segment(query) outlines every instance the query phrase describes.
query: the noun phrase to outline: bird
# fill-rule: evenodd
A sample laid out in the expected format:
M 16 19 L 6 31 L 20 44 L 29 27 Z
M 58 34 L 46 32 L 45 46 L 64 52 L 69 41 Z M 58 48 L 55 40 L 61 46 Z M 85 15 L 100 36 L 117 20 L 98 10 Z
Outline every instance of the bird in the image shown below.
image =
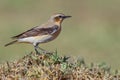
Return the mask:
M 33 45 L 37 55 L 39 52 L 38 53 L 38 49 L 44 50 L 38 46 L 40 45 L 38 44 L 46 43 L 53 40 L 58 36 L 61 31 L 61 25 L 64 19 L 70 18 L 71 16 L 63 14 L 64 13 L 59 13 L 52 15 L 48 20 L 48 21 L 41 25 L 37 26 L 34 27 L 22 33 L 12 37 L 10 37 L 14 40 L 4 45 L 6 47 L 12 44 L 17 43 L 29 43 Z

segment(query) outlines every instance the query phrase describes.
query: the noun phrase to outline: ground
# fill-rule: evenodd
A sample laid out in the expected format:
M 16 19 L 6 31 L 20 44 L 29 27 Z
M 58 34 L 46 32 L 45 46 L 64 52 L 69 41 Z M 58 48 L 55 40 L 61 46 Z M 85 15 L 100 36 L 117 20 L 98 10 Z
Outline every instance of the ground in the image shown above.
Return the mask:
M 118 80 L 120 79 L 120 75 L 118 75 L 117 70 L 115 74 L 111 73 L 110 69 L 111 68 L 104 64 L 102 64 L 96 65 L 92 63 L 91 63 L 90 67 L 89 65 L 88 67 L 84 60 L 80 58 L 75 60 L 71 57 L 61 56 L 59 56 L 57 51 L 56 51 L 52 53 L 42 54 L 37 54 L 33 52 L 32 52 L 29 54 L 18 60 L 11 62 L 7 62 L 0 65 L 0 80 Z

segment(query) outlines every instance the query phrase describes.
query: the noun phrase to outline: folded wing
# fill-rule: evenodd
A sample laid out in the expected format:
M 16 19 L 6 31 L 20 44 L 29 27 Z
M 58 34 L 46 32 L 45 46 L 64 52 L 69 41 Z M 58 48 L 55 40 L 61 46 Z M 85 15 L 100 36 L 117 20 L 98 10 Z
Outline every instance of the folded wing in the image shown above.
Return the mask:
M 31 37 L 41 35 L 53 34 L 60 28 L 56 25 L 52 26 L 51 28 L 51 26 L 46 28 L 35 27 L 20 34 L 12 37 L 13 39 L 17 39 L 29 37 L 33 36 Z

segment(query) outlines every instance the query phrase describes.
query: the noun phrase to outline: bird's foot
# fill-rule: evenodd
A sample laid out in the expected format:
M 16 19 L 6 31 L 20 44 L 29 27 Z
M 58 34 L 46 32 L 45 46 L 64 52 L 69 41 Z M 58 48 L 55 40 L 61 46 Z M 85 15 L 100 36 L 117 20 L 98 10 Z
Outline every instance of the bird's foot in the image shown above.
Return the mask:
M 53 52 L 51 52 L 46 50 L 39 47 L 38 47 L 41 51 L 41 52 L 45 54 L 49 54 Z
M 42 54 L 46 54 L 51 53 L 49 51 L 41 49 L 37 49 L 36 51 L 35 49 L 36 54 L 38 55 Z
M 37 55 L 44 54 L 52 54 L 53 52 L 48 51 L 39 47 L 35 48 L 35 50 Z
M 36 48 L 35 51 L 38 56 L 40 53 Z

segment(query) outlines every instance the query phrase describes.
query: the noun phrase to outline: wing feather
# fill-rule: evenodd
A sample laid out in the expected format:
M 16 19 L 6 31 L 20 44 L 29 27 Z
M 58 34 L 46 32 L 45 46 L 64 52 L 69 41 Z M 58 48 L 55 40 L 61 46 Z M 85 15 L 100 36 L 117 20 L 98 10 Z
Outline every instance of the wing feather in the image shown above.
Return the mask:
M 24 38 L 28 37 L 42 35 L 53 34 L 60 28 L 56 25 L 53 26 L 51 27 L 52 26 L 48 27 L 42 27 L 44 28 L 40 27 L 35 27 L 20 34 L 12 37 L 13 39 L 17 39 Z

